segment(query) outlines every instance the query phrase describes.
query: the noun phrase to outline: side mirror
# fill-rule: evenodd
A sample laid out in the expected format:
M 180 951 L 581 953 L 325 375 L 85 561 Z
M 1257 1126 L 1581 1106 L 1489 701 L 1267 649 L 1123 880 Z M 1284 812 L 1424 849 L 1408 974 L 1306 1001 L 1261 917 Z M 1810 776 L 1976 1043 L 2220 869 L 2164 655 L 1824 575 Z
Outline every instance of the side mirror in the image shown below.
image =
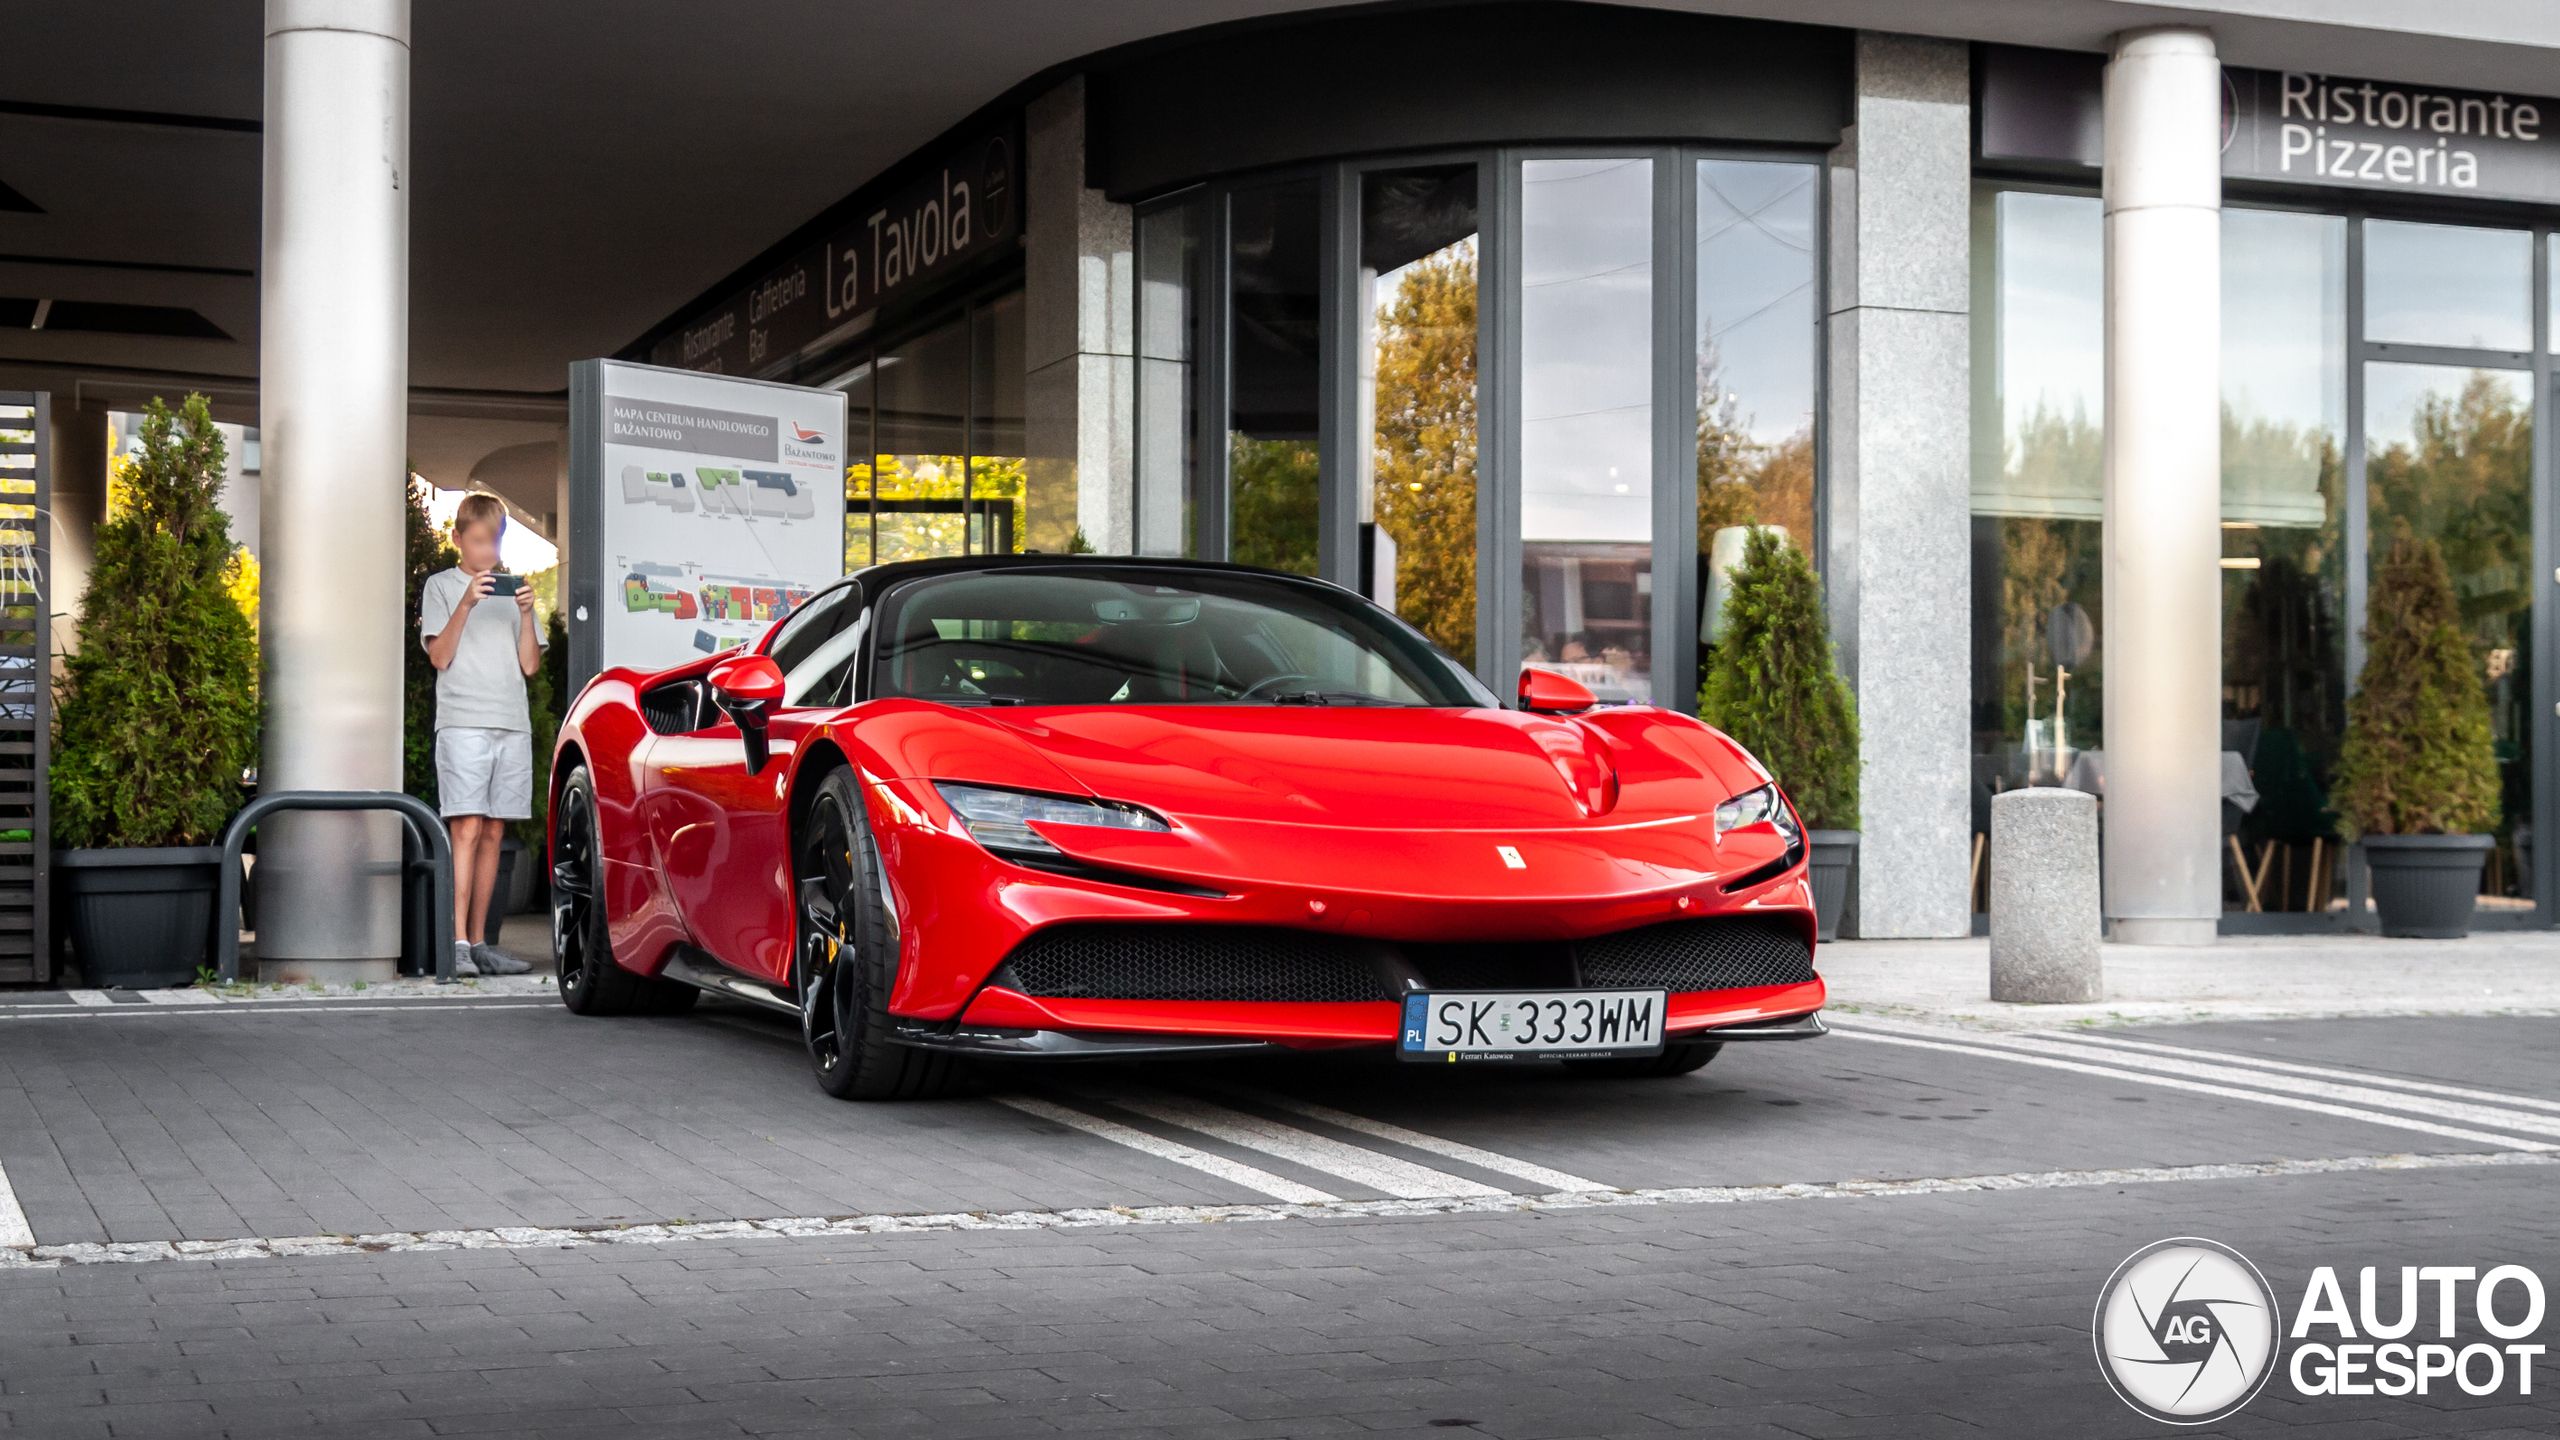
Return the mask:
M 1595 694 L 1566 674 L 1525 666 L 1519 675 L 1518 706 L 1523 711 L 1544 714 L 1574 714 L 1590 709 L 1597 703 Z
M 775 661 L 763 655 L 740 655 L 715 665 L 707 677 L 716 704 L 737 724 L 745 745 L 746 771 L 751 776 L 760 773 L 770 759 L 767 725 L 770 710 L 780 702 L 785 692 L 785 678 Z

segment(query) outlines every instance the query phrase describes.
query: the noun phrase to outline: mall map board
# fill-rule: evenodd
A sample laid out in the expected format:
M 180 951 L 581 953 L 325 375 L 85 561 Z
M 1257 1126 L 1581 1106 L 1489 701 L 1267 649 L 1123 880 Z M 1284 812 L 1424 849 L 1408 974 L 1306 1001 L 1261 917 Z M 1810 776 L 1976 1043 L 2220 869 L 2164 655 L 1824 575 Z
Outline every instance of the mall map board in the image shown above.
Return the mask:
M 617 361 L 589 360 L 571 365 L 569 586 L 567 605 L 572 685 L 610 667 L 663 668 L 753 641 L 775 620 L 844 573 L 844 447 L 847 413 L 844 393 Z

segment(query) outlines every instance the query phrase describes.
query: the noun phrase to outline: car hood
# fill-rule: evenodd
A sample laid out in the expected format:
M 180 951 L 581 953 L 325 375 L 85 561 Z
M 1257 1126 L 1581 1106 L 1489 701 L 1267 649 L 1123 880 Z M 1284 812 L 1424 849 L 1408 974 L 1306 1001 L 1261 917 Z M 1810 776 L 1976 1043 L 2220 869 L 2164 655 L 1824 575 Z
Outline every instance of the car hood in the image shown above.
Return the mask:
M 1424 830 L 1569 827 L 1708 809 L 1734 792 L 1711 774 L 1717 745 L 1663 748 L 1651 725 L 1619 726 L 1488 709 L 1345 707 L 1184 706 L 1052 709 L 985 713 L 1095 795 L 1141 803 L 1178 816 L 1361 828 Z M 1692 720 L 1689 739 L 1720 740 Z
M 1766 773 L 1726 737 L 1688 716 L 1634 706 L 1565 719 L 1498 710 L 1211 706 L 960 709 L 896 698 L 866 706 L 855 723 L 861 745 L 927 814 L 939 808 L 926 781 L 954 781 L 1091 795 L 1149 806 L 1177 822 L 1171 833 L 1043 824 L 1040 832 L 1070 854 L 1097 865 L 1215 881 L 1241 890 L 1296 889 L 1318 898 L 1356 891 L 1372 898 L 1351 923 L 1438 934 L 1461 922 L 1494 926 L 1493 934 L 1539 934 L 1553 900 L 1646 896 L 1750 871 L 1780 857 L 1786 843 L 1766 824 L 1718 836 L 1706 818 L 1719 802 L 1768 781 Z M 1465 901 L 1463 915 L 1377 908 L 1396 895 L 1416 904 Z

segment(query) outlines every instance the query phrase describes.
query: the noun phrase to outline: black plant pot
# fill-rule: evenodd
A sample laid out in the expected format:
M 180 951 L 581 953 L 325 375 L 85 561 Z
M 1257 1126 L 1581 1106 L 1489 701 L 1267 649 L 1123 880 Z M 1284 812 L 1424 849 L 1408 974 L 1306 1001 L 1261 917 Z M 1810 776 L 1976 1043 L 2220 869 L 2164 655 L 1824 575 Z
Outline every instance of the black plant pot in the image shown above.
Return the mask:
M 2403 938 L 2462 938 L 2467 935 L 2486 858 L 2496 838 L 2485 834 L 2418 835 L 2369 835 L 2362 841 L 2370 872 L 2372 893 L 2382 935 Z
M 1826 943 L 1836 940 L 1848 899 L 1849 883 L 1860 840 L 1860 832 L 1849 830 L 1815 830 L 1808 831 L 1809 859 L 1808 871 L 1817 915 L 1819 941 Z
M 87 985 L 99 988 L 152 989 L 192 983 L 207 960 L 223 852 L 219 847 L 150 847 L 58 850 L 51 856 L 67 902 L 70 935 Z

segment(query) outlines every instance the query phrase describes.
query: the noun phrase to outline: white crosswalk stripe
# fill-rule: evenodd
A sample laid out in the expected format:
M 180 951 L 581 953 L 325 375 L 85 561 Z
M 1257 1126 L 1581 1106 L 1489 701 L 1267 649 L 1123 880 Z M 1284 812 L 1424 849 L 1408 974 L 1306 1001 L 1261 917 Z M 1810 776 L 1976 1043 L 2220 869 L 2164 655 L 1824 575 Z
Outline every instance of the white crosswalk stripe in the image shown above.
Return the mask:
M 31 1248 L 36 1243 L 28 1221 L 16 1197 L 4 1169 L 0 1169 L 0 1247 L 19 1248 Z
M 1096 1088 L 1080 1092 L 1139 1114 L 1399 1198 L 1501 1195 L 1503 1190 L 1308 1131 L 1185 1096 L 1112 1088 Z
M 995 1101 L 1026 1114 L 1067 1126 L 1138 1151 L 1221 1178 L 1274 1199 L 1296 1203 L 1320 1203 L 1338 1200 L 1337 1196 L 1222 1156 L 1198 1150 L 1138 1129 L 1034 1097 L 997 1094 Z
M 1591 1192 L 1620 1188 L 1523 1160 L 1292 1097 L 1260 1091 L 1221 1087 L 1224 1091 L 1290 1113 L 1472 1165 L 1499 1174 L 1511 1175 L 1550 1192 Z
M 2256 1087 L 2281 1092 L 2479 1124 L 2491 1124 L 2535 1134 L 2560 1136 L 2560 1116 L 2537 1114 L 2502 1105 L 2489 1105 L 2396 1092 L 2361 1083 L 2349 1084 L 2126 1050 L 2102 1051 L 2114 1063 L 2151 1071 Z M 2044 1054 L 2088 1054 L 2084 1048 L 2062 1040 L 2028 1036 L 2001 1037 L 2001 1044 Z
M 221 1003 L 216 996 L 204 989 L 184 989 L 146 990 L 138 992 L 146 1003 L 167 1006 L 216 1005 Z
M 2055 1041 L 2025 1042 L 2016 1037 L 1951 1030 L 1862 1016 L 1845 1025 L 1834 1022 L 1834 1032 L 1854 1040 L 1935 1050 L 2287 1108 L 2523 1151 L 2551 1151 L 2560 1146 L 2507 1134 L 2483 1131 L 2311 1097 L 2279 1082 L 2281 1077 L 2253 1075 L 2220 1066 L 2220 1076 L 2241 1080 L 2244 1084 L 2220 1083 L 2163 1072 L 2158 1066 L 2105 1065 L 2061 1055 L 2077 1048 Z M 2545 1123 L 2541 1117 L 2503 1111 L 2489 1120 L 2516 1129 L 2534 1129 Z M 2415 1109 L 2415 1097 L 2385 1095 L 2368 1087 L 2326 1087 L 2377 1094 L 2401 1109 Z M 2194 1067 L 2212 1073 L 2218 1067 Z
M 2056 1032 L 2062 1037 L 2085 1046 L 2180 1057 L 2294 1074 L 2344 1080 L 2421 1093 L 2560 1113 L 2560 1101 L 2426 1082 L 2373 1073 L 2304 1064 L 2173 1045 L 2128 1037 L 2091 1035 L 2078 1032 Z

